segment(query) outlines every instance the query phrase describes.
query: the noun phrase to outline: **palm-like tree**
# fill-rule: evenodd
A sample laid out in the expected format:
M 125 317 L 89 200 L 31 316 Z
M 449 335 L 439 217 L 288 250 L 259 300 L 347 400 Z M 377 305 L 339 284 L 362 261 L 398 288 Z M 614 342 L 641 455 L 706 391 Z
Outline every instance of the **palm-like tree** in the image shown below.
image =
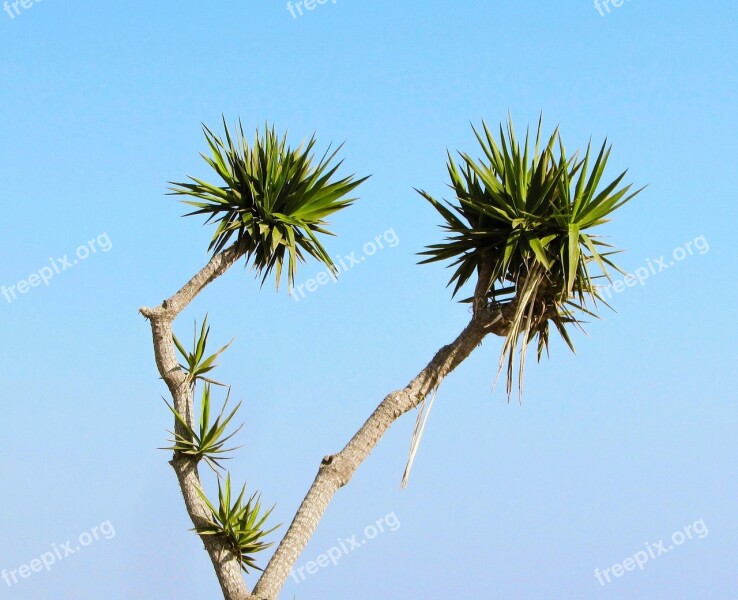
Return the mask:
M 194 198 L 184 202 L 195 209 L 187 215 L 202 215 L 216 227 L 209 246 L 212 256 L 207 265 L 176 293 L 157 307 L 139 310 L 151 323 L 157 367 L 172 396 L 175 422 L 172 465 L 177 475 L 188 513 L 210 556 L 226 600 L 243 600 L 250 597 L 241 573 L 242 568 L 257 568 L 254 555 L 270 546 L 261 540 L 274 530 L 262 528 L 271 511 L 263 512 L 257 494 L 244 504 L 244 492 L 232 503 L 230 496 L 230 473 L 225 478 L 225 487 L 221 486 L 219 468 L 226 452 L 225 444 L 234 434 L 225 432 L 238 407 L 225 417 L 225 406 L 214 423 L 209 419 L 210 383 L 217 383 L 204 376 L 215 367 L 214 361 L 226 346 L 208 358 L 205 351 L 209 329 L 204 322 L 198 339 L 196 334 L 191 351 L 183 347 L 172 331 L 174 320 L 206 286 L 242 258 L 264 282 L 272 272 L 278 288 L 286 262 L 288 286 L 292 287 L 298 263 L 313 257 L 335 270 L 332 260 L 318 237 L 332 234 L 327 228 L 326 218 L 354 202 L 348 195 L 366 178 L 335 177 L 342 163 L 335 161 L 339 148 L 334 151 L 327 150 L 317 161 L 314 155 L 315 138 L 294 149 L 287 144 L 286 134 L 280 137 L 273 127 L 258 131 L 250 145 L 239 122 L 233 135 L 224 121 L 222 137 L 205 126 L 204 131 L 210 154 L 202 156 L 219 178 L 215 184 L 191 176 L 188 182 L 172 184 L 171 193 Z M 208 499 L 203 489 L 198 468 L 200 459 L 215 467 L 219 479 L 219 498 L 218 507 Z M 199 380 L 205 381 L 198 424 L 194 408 L 194 395 Z M 179 364 L 176 359 L 177 349 L 187 364 Z
M 424 263 L 451 260 L 454 271 L 450 281 L 454 296 L 475 273 L 490 279 L 481 283 L 491 311 L 505 307 L 514 308 L 506 332 L 500 367 L 507 357 L 507 394 L 512 390 L 514 360 L 519 349 L 519 381 L 521 392 L 527 344 L 537 337 L 539 358 L 549 345 L 549 324 L 553 324 L 572 350 L 573 345 L 567 330 L 568 325 L 581 325 L 581 314 L 594 315 L 592 310 L 601 300 L 595 278 L 610 277 L 608 267 L 621 271 L 609 258 L 616 251 L 590 231 L 607 221 L 611 214 L 642 190 L 630 193 L 631 185 L 621 186 L 625 172 L 606 185 L 600 186 L 611 150 L 604 142 L 594 161 L 590 144 L 582 157 L 568 158 L 558 128 L 542 146 L 540 118 L 532 150 L 529 143 L 529 131 L 521 147 L 510 118 L 505 131 L 500 124 L 498 143 L 484 122 L 481 131 L 473 128 L 484 156 L 482 160 L 460 152 L 460 164 L 449 154 L 448 169 L 455 198 L 453 202 L 441 202 L 423 190 L 418 191 L 444 217 L 443 229 L 449 234 L 444 242 L 429 245 Z
M 389 393 L 341 452 L 324 457 L 314 482 L 251 594 L 242 579 L 241 567 L 257 568 L 253 555 L 266 547 L 260 505 L 230 500 L 230 478 L 217 508 L 202 492 L 197 466 L 199 459 L 220 456 L 225 424 L 203 417 L 197 429 L 193 408 L 194 383 L 210 370 L 217 354 L 205 359 L 205 326 L 193 352 L 179 348 L 188 363 L 184 369 L 177 362 L 171 323 L 204 287 L 243 257 L 264 281 L 274 270 L 278 287 L 285 260 L 290 287 L 293 283 L 297 264 L 309 255 L 334 268 L 317 235 L 330 234 L 324 219 L 353 202 L 348 196 L 364 179 L 334 178 L 340 164 L 332 164 L 336 154 L 327 152 L 317 163 L 312 156 L 314 141 L 293 150 L 268 127 L 249 146 L 240 124 L 234 137 L 225 125 L 224 138 L 204 128 L 211 155 L 203 157 L 221 179 L 217 185 L 192 177 L 188 183 L 174 183 L 173 193 L 197 198 L 186 202 L 196 210 L 188 214 L 205 216 L 217 225 L 210 244 L 211 260 L 180 291 L 157 307 L 140 309 L 151 322 L 157 366 L 172 395 L 175 415 L 174 466 L 190 516 L 209 553 L 226 600 L 275 600 L 337 490 L 346 484 L 395 420 L 420 405 L 491 333 L 504 338 L 500 371 L 507 359 L 507 393 L 511 395 L 515 360 L 519 360 L 518 376 L 521 387 L 527 345 L 537 338 L 539 359 L 548 346 L 551 322 L 573 350 L 567 327 L 581 325 L 581 315 L 594 315 L 600 299 L 596 279 L 609 276 L 608 267 L 619 271 L 610 258 L 615 251 L 591 231 L 637 194 L 622 184 L 625 172 L 607 184 L 602 183 L 610 151 L 605 142 L 595 157 L 589 145 L 584 155 L 568 157 L 557 128 L 543 145 L 540 119 L 532 149 L 528 132 L 522 144 L 518 143 L 511 120 L 496 140 L 485 124 L 475 132 L 484 157 L 477 160 L 462 152 L 458 163 L 449 155 L 448 169 L 455 198 L 445 203 L 420 190 L 420 194 L 442 215 L 446 239 L 427 248 L 423 262 L 451 261 L 454 296 L 476 276 L 472 297 L 472 319 L 456 340 L 440 349 L 428 364 L 405 388 Z
M 527 344 L 537 336 L 539 354 L 548 347 L 550 322 L 573 348 L 566 327 L 580 324 L 580 314 L 591 314 L 600 298 L 595 281 L 598 277 L 609 277 L 608 267 L 619 270 L 610 259 L 613 249 L 590 231 L 608 220 L 610 215 L 639 192 L 630 193 L 630 186 L 622 186 L 624 172 L 607 185 L 602 182 L 610 151 L 605 142 L 595 158 L 589 146 L 583 157 L 567 156 L 557 128 L 542 147 L 541 120 L 531 150 L 528 133 L 523 144 L 518 143 L 511 120 L 496 141 L 485 124 L 476 134 L 485 158 L 477 160 L 462 152 L 460 165 L 449 156 L 448 168 L 455 197 L 449 204 L 437 200 L 424 191 L 419 192 L 443 216 L 447 239 L 426 249 L 424 262 L 451 260 L 454 270 L 451 279 L 454 296 L 476 275 L 476 285 L 470 299 L 474 313 L 469 324 L 453 342 L 441 348 L 425 368 L 403 388 L 388 395 L 340 453 L 326 457 L 307 495 L 255 589 L 255 594 L 275 598 L 283 582 L 280 575 L 288 572 L 311 536 L 305 532 L 316 525 L 336 491 L 346 483 L 396 419 L 423 404 L 428 396 L 435 393 L 444 378 L 466 359 L 489 333 L 504 337 L 501 368 L 507 356 L 508 396 L 512 388 L 514 360 L 519 355 L 521 383 Z M 418 416 L 417 436 L 423 431 L 422 409 Z M 414 438 L 406 475 L 418 445 Z

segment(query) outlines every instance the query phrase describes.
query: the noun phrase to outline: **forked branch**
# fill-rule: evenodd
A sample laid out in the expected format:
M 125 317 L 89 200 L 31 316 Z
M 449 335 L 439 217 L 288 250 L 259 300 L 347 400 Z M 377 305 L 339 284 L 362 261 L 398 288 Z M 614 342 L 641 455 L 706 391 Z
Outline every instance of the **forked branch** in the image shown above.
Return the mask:
M 488 334 L 504 335 L 508 325 L 507 318 L 513 309 L 509 307 L 492 312 L 488 310 L 487 297 L 491 272 L 488 266 L 481 266 L 473 304 L 473 316 L 470 323 L 452 343 L 441 348 L 426 367 L 405 387 L 387 395 L 370 417 L 339 454 L 327 456 L 322 460 L 316 477 L 284 537 L 254 589 L 254 595 L 271 600 L 275 600 L 299 557 L 314 533 L 323 515 L 337 491 L 348 483 L 360 465 L 369 455 L 392 424 L 403 415 L 419 405 L 431 391 L 439 386 L 443 379 L 466 359 Z
M 243 254 L 236 244 L 212 257 L 205 267 L 176 293 L 157 307 L 140 309 L 140 313 L 150 322 L 157 367 L 171 394 L 175 410 L 182 416 L 191 428 L 195 427 L 192 386 L 177 361 L 172 328 L 175 319 L 207 285 L 227 271 Z M 253 600 L 242 575 L 238 558 L 219 537 L 208 535 L 200 535 L 217 575 L 225 600 Z M 189 516 L 195 528 L 206 526 L 212 513 L 198 491 L 202 489 L 196 459 L 181 453 L 176 453 L 170 463 L 175 471 Z M 175 419 L 175 433 L 186 435 L 183 426 Z

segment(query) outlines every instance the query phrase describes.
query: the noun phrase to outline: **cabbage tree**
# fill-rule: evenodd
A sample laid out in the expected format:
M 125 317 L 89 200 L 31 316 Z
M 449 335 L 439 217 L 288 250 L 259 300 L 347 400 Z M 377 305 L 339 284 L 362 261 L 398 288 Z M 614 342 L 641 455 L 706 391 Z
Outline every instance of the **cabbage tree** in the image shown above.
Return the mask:
M 528 344 L 536 342 L 538 359 L 549 350 L 550 333 L 554 329 L 573 350 L 570 328 L 581 327 L 583 317 L 595 316 L 601 302 L 597 281 L 620 269 L 611 260 L 616 251 L 593 232 L 639 192 L 624 184 L 625 172 L 611 180 L 603 179 L 611 149 L 604 142 L 598 150 L 568 155 L 558 129 L 544 139 L 541 120 L 532 139 L 528 131 L 521 143 L 510 120 L 496 138 L 484 122 L 475 132 L 482 153 L 479 159 L 461 151 L 456 158 L 449 154 L 448 167 L 452 197 L 447 202 L 419 189 L 420 195 L 440 214 L 445 238 L 422 251 L 423 263 L 449 262 L 452 294 L 471 305 L 471 320 L 454 341 L 442 347 L 406 387 L 389 393 L 341 451 L 323 458 L 317 476 L 252 591 L 241 574 L 259 568 L 256 556 L 270 546 L 268 539 L 278 526 L 267 524 L 272 509 L 263 510 L 258 492 L 247 497 L 245 485 L 237 497 L 231 491 L 231 477 L 221 464 L 234 449 L 227 447 L 236 432 L 229 427 L 240 405 L 226 414 L 227 393 L 218 418 L 209 416 L 218 382 L 207 377 L 226 346 L 209 355 L 206 349 L 209 330 L 204 321 L 189 350 L 173 335 L 173 322 L 202 289 L 239 261 L 264 282 L 272 275 L 278 288 L 286 264 L 288 287 L 293 284 L 298 265 L 311 257 L 336 271 L 320 237 L 332 234 L 325 219 L 355 201 L 351 194 L 365 179 L 338 175 L 337 150 L 314 156 L 315 139 L 294 149 L 268 126 L 249 143 L 240 124 L 232 135 L 225 122 L 223 136 L 204 127 L 209 153 L 202 156 L 217 175 L 216 184 L 192 177 L 186 182 L 173 184 L 172 193 L 184 196 L 192 214 L 215 226 L 209 248 L 212 255 L 207 265 L 176 293 L 156 307 L 139 309 L 151 324 L 157 367 L 171 394 L 174 419 L 172 460 L 189 516 L 210 557 L 226 600 L 275 600 L 337 491 L 346 484 L 395 420 L 425 403 L 445 378 L 491 334 L 503 338 L 498 373 L 505 369 L 508 398 L 517 376 L 521 392 Z M 201 460 L 213 468 L 219 485 L 217 502 L 206 494 L 198 468 Z M 200 396 L 196 419 L 195 397 Z

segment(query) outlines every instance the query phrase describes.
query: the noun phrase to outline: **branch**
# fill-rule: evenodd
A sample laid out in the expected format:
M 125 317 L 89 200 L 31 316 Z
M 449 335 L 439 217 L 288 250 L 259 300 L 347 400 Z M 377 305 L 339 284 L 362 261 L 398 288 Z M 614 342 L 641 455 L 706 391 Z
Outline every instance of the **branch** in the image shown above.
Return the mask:
M 499 311 L 494 314 L 488 312 L 486 298 L 488 288 L 483 279 L 488 275 L 483 268 L 475 293 L 474 316 L 469 324 L 454 342 L 440 349 L 428 365 L 404 388 L 388 395 L 340 453 L 323 458 L 316 477 L 284 537 L 254 589 L 254 594 L 260 597 L 275 600 L 299 557 L 314 533 L 329 504 L 338 490 L 347 484 L 362 462 L 366 459 L 395 420 L 419 405 L 428 394 L 439 385 L 443 379 L 468 357 L 488 333 L 504 334 L 508 312 Z
M 426 396 L 476 348 L 487 334 L 505 335 L 515 307 L 509 305 L 492 313 L 487 301 L 490 279 L 489 267 L 482 265 L 474 297 L 472 321 L 454 342 L 440 349 L 429 364 L 403 389 L 389 394 L 340 454 L 324 457 L 316 478 L 287 532 L 258 582 L 252 597 L 245 584 L 237 558 L 224 543 L 215 536 L 200 536 L 210 557 L 226 600 L 275 600 L 297 559 L 314 533 L 321 518 L 338 489 L 347 484 L 361 463 L 365 460 L 394 421 L 420 404 Z M 191 386 L 178 363 L 172 333 L 172 326 L 175 319 L 208 284 L 227 271 L 244 253 L 235 245 L 212 257 L 208 264 L 175 294 L 156 308 L 140 308 L 140 313 L 150 321 L 157 367 L 172 396 L 174 406 L 190 426 L 194 428 L 194 406 Z M 195 527 L 205 524 L 209 517 L 209 509 L 198 493 L 202 487 L 195 459 L 175 453 L 171 463 L 176 473 L 188 513 Z M 175 432 L 184 433 L 181 424 L 175 422 Z
M 213 256 L 206 266 L 202 269 L 175 294 L 163 302 L 160 307 L 152 308 L 141 308 L 139 312 L 147 318 L 167 316 L 172 320 L 187 307 L 192 300 L 210 283 L 224 273 L 244 254 L 239 245 L 235 244 Z
M 172 334 L 172 324 L 176 318 L 207 285 L 227 271 L 243 254 L 236 244 L 212 257 L 205 267 L 200 271 L 174 295 L 155 308 L 141 308 L 139 312 L 150 322 L 157 368 L 170 391 L 175 408 L 194 429 L 193 390 L 178 362 Z M 244 581 L 237 557 L 217 536 L 201 535 L 202 540 L 214 566 L 225 600 L 253 600 Z M 202 489 L 197 466 L 197 459 L 176 453 L 170 462 L 176 473 L 187 511 L 195 527 L 204 526 L 210 516 L 210 510 L 197 492 Z M 184 434 L 184 428 L 175 418 L 175 432 Z
M 483 253 L 478 272 L 478 279 L 475 288 L 473 299 L 473 313 L 476 318 L 480 318 L 488 309 L 488 294 L 492 284 L 492 278 L 493 268 L 492 264 L 489 260 L 485 260 L 487 253 Z

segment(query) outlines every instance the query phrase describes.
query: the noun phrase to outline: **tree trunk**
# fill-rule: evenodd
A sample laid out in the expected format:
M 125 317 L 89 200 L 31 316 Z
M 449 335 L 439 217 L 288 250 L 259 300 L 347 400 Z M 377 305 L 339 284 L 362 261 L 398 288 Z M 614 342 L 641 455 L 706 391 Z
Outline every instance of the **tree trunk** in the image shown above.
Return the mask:
M 237 246 L 233 246 L 214 256 L 203 269 L 192 278 L 180 291 L 156 308 L 143 308 L 139 311 L 149 320 L 152 330 L 155 358 L 158 370 L 170 391 L 175 408 L 191 427 L 195 428 L 192 388 L 177 360 L 172 334 L 172 325 L 178 314 L 182 312 L 202 289 L 222 274 L 242 256 Z M 225 600 L 254 600 L 245 583 L 237 557 L 217 536 L 202 536 L 201 538 L 211 560 L 223 593 Z M 175 470 L 187 511 L 195 528 L 204 525 L 210 516 L 210 510 L 197 492 L 202 489 L 196 459 L 175 453 L 170 463 Z M 175 432 L 185 434 L 183 426 L 175 419 Z
M 403 389 L 389 394 L 341 452 L 323 459 L 316 477 L 285 535 L 258 582 L 252 596 L 245 584 L 237 558 L 217 536 L 200 536 L 210 557 L 226 600 L 276 600 L 295 563 L 315 531 L 327 507 L 338 489 L 347 484 L 361 463 L 365 460 L 394 421 L 421 403 L 434 388 L 479 346 L 487 334 L 505 335 L 516 306 L 512 303 L 497 311 L 490 311 L 487 299 L 490 282 L 490 270 L 484 266 L 480 271 L 474 296 L 472 320 L 455 341 L 439 350 L 429 364 Z M 208 284 L 221 275 L 243 255 L 242 249 L 235 245 L 218 254 L 178 292 L 156 308 L 140 308 L 141 314 L 150 321 L 157 367 L 171 393 L 175 408 L 191 427 L 195 426 L 192 389 L 177 361 L 172 335 L 172 325 L 175 319 Z M 175 454 L 171 462 L 176 473 L 188 513 L 195 527 L 203 525 L 210 515 L 209 509 L 197 492 L 202 489 L 196 461 L 188 457 Z M 182 434 L 185 430 L 175 419 L 175 431 Z
M 383 401 L 340 453 L 324 458 L 314 481 L 286 534 L 254 589 L 254 594 L 260 597 L 275 600 L 300 555 L 314 533 L 324 513 L 336 492 L 348 483 L 360 464 L 366 459 L 395 420 L 420 404 L 432 390 L 439 386 L 444 377 L 454 370 L 482 341 L 489 329 L 480 319 L 474 318 L 454 342 L 440 349 L 432 360 L 404 389 L 390 393 Z

